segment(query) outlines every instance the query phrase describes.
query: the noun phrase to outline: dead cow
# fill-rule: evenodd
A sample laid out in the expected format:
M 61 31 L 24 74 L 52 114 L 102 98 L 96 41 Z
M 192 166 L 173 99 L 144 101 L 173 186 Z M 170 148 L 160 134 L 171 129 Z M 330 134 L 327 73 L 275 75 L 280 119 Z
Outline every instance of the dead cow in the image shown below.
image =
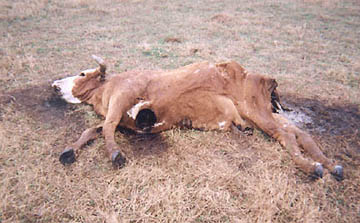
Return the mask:
M 276 112 L 281 107 L 278 94 L 276 90 L 277 84 L 274 79 L 259 74 L 250 74 L 235 61 L 215 64 L 207 62 L 196 63 L 169 71 L 129 71 L 112 76 L 106 77 L 106 66 L 101 58 L 93 56 L 99 65 L 96 69 L 85 70 L 78 75 L 55 81 L 52 85 L 68 103 L 87 103 L 93 105 L 95 112 L 105 117 L 105 122 L 101 125 L 85 130 L 77 141 L 66 148 L 60 156 L 60 161 L 64 164 L 75 162 L 75 152 L 85 145 L 89 140 L 94 139 L 102 132 L 105 138 L 107 156 L 111 159 L 114 166 L 122 167 L 126 160 L 121 150 L 113 138 L 117 125 L 142 133 L 156 133 L 182 125 L 186 123 L 196 129 L 229 131 L 256 127 L 277 140 L 282 146 L 288 150 L 297 166 L 306 173 L 319 177 L 323 177 L 323 166 L 331 172 L 337 180 L 343 179 L 343 168 L 326 158 L 312 138 Z M 302 155 L 302 151 L 306 152 L 313 160 L 305 159 Z

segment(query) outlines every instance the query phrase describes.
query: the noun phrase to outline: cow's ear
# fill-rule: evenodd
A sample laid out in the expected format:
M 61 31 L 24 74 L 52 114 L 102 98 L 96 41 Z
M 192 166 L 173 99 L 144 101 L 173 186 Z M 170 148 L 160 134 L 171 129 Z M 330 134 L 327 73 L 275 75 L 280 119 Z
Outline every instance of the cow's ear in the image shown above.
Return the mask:
M 95 55 L 92 55 L 92 58 L 98 63 L 100 67 L 99 69 L 102 74 L 105 74 L 106 70 L 106 64 L 105 64 L 103 59 Z
M 105 81 L 105 75 L 106 74 L 102 73 L 98 76 L 98 80 L 101 82 Z

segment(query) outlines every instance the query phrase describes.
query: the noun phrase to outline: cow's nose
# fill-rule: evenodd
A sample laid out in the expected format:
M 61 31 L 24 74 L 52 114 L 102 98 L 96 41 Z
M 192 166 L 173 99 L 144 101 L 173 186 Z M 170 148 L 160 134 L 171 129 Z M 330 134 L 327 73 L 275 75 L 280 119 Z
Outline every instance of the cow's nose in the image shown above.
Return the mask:
M 60 88 L 56 83 L 53 83 L 51 86 L 54 88 L 55 92 L 59 93 L 61 89 Z
M 60 88 L 57 86 L 53 86 L 55 91 L 55 92 L 59 93 L 60 92 Z

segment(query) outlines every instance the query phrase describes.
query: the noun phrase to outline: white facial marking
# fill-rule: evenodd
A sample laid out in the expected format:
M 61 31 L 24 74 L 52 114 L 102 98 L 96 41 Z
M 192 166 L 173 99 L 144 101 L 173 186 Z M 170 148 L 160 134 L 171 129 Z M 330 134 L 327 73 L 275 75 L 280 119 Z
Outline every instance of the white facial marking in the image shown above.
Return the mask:
M 142 106 L 149 104 L 151 103 L 149 101 L 145 101 L 141 100 L 138 104 L 134 105 L 131 109 L 127 111 L 127 113 L 129 116 L 130 117 L 135 120 L 137 115 L 140 110 Z
M 221 121 L 223 122 L 219 122 L 218 124 L 221 130 L 222 129 L 225 127 L 226 123 L 226 121 Z
M 61 93 L 63 99 L 69 103 L 81 103 L 81 101 L 77 98 L 73 96 L 72 91 L 72 90 L 74 86 L 75 85 L 74 80 L 78 78 L 78 76 L 72 76 L 74 77 L 69 77 L 59 80 L 57 80 L 52 83 L 52 87 L 59 89 Z
M 164 122 L 160 122 L 153 125 L 155 126 L 152 127 L 156 127 L 161 126 L 165 124 L 165 121 L 162 121 Z

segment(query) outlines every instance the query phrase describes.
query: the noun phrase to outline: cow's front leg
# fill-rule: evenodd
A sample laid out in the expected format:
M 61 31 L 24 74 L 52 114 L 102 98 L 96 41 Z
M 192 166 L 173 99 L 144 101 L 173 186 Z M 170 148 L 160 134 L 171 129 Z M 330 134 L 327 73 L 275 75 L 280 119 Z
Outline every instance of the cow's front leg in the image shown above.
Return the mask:
M 106 119 L 103 126 L 103 133 L 105 138 L 106 148 L 106 154 L 111 160 L 114 167 L 118 168 L 122 168 L 127 160 L 119 148 L 118 144 L 115 141 L 115 130 L 121 119 L 122 115 L 121 109 L 114 106 L 110 106 L 110 108 L 106 117 Z
M 102 125 L 99 125 L 99 126 L 86 129 L 81 135 L 79 139 L 74 143 L 71 145 L 66 147 L 64 151 L 60 154 L 59 160 L 63 165 L 70 164 L 76 161 L 76 152 L 79 150 L 86 144 L 91 140 L 92 140 L 96 139 L 99 134 L 101 133 L 102 129 Z
M 111 160 L 114 167 L 118 167 L 119 168 L 123 167 L 126 161 L 126 159 L 120 150 L 116 142 L 115 141 L 114 135 L 118 122 L 110 121 L 106 120 L 104 124 L 103 134 L 104 134 L 106 146 L 106 154 Z

